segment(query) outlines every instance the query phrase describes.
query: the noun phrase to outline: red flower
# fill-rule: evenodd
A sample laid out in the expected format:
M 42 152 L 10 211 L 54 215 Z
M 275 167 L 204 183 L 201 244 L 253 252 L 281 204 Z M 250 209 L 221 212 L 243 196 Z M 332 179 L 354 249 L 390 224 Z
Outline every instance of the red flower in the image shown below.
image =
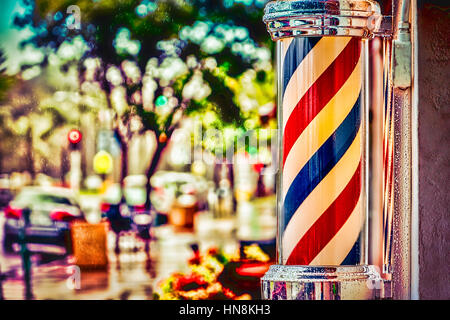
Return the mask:
M 201 256 L 199 252 L 197 252 L 199 251 L 195 252 L 193 257 L 188 260 L 188 263 L 192 265 L 199 265 L 201 262 Z
M 214 247 L 213 247 L 209 249 L 208 248 L 207 254 L 212 256 L 216 256 L 217 255 L 219 251 L 218 252 L 218 248 Z
M 173 290 L 184 291 L 197 290 L 195 289 L 201 288 L 205 288 L 208 286 L 208 282 L 205 281 L 202 277 L 198 275 L 191 274 L 189 275 L 183 276 L 178 278 L 174 280 L 173 285 Z
M 226 297 L 230 299 L 234 299 L 236 296 L 236 294 L 231 290 L 227 288 L 223 287 L 222 290 L 222 291 Z

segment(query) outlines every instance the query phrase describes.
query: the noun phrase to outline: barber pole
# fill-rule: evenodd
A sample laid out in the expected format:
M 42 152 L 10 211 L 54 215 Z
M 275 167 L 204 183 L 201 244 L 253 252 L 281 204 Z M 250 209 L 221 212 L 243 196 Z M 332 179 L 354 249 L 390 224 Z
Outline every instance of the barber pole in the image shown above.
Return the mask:
M 358 264 L 358 241 L 364 218 L 361 194 L 363 184 L 361 171 L 363 147 L 361 123 L 362 113 L 361 91 L 362 73 L 361 63 L 362 49 L 361 40 L 355 37 L 312 37 L 310 38 L 292 38 L 281 41 L 283 55 L 282 60 L 283 86 L 282 90 L 283 144 L 282 191 L 283 203 L 283 218 L 282 255 L 284 264 L 293 265 L 325 265 Z
M 278 98 L 278 123 L 281 133 L 280 142 L 280 170 L 277 194 L 278 222 L 277 245 L 277 265 L 273 265 L 261 280 L 263 299 L 331 300 L 344 299 L 374 299 L 386 297 L 377 268 L 368 264 L 368 192 L 369 188 L 368 167 L 368 51 L 367 40 L 375 35 L 379 26 L 380 16 L 378 4 L 370 0 L 294 0 L 270 2 L 266 5 L 264 19 L 272 38 L 277 44 Z

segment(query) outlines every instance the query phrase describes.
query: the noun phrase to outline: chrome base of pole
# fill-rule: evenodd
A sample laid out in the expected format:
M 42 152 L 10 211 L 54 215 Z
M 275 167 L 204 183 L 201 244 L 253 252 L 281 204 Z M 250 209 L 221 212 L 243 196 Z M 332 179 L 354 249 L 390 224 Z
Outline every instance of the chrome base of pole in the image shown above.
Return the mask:
M 376 267 L 368 265 L 350 266 L 305 266 L 283 265 L 272 265 L 267 272 L 261 279 L 262 299 L 269 300 L 368 300 L 391 299 L 390 281 L 382 279 Z

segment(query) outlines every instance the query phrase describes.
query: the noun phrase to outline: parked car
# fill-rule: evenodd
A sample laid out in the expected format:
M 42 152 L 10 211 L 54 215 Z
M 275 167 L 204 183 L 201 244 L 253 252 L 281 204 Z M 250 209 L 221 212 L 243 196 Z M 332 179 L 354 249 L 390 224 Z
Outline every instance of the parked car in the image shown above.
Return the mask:
M 3 245 L 6 252 L 14 252 L 14 243 L 19 243 L 19 234 L 24 223 L 24 216 L 25 210 L 30 210 L 29 223 L 25 235 L 27 243 L 43 245 L 54 245 L 65 248 L 68 253 L 72 251 L 70 235 L 70 224 L 77 220 L 85 221 L 84 215 L 77 201 L 75 194 L 69 189 L 57 187 L 24 187 L 3 211 L 6 219 L 4 227 L 4 238 Z

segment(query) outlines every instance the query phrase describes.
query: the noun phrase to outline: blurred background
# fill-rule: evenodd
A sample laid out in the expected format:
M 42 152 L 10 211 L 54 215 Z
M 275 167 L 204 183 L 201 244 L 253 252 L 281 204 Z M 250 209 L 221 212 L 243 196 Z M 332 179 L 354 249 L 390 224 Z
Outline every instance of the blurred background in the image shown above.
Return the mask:
M 275 207 L 276 128 L 275 77 L 272 42 L 262 21 L 265 0 L 78 0 L 5 0 L 0 3 L 0 212 L 0 299 L 250 299 L 259 297 L 259 279 L 275 259 L 276 216 Z

